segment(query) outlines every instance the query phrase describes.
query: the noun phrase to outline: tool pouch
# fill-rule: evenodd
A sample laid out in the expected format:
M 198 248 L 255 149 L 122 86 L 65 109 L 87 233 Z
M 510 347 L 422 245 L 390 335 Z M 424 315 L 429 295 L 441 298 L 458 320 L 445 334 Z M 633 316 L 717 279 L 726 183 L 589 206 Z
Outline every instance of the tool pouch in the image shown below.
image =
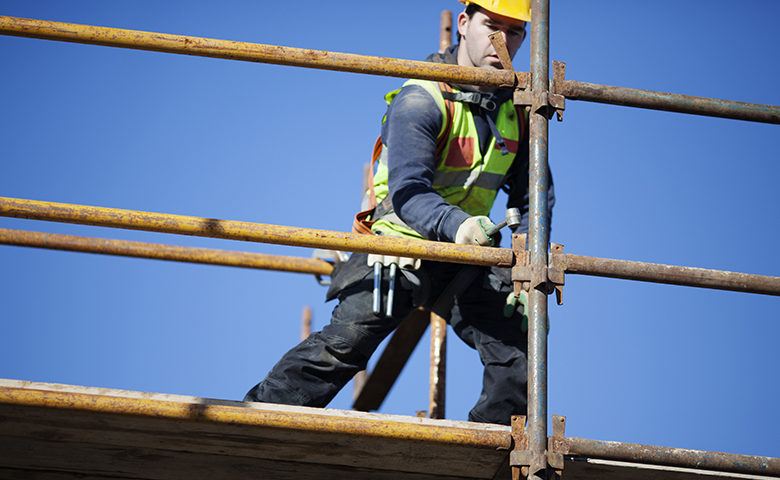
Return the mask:
M 367 254 L 363 253 L 353 253 L 347 261 L 337 265 L 335 267 L 331 277 L 331 283 L 326 294 L 326 302 L 335 298 L 341 290 L 350 285 L 361 280 L 374 271 L 367 264 Z
M 362 281 L 373 274 L 373 268 L 367 264 L 367 253 L 353 253 L 347 261 L 336 265 L 332 274 L 331 283 L 326 294 L 326 302 L 336 298 L 340 292 L 352 284 Z M 412 292 L 412 301 L 414 306 L 422 305 L 430 289 L 430 283 L 423 267 L 415 271 L 399 269 L 397 288 Z

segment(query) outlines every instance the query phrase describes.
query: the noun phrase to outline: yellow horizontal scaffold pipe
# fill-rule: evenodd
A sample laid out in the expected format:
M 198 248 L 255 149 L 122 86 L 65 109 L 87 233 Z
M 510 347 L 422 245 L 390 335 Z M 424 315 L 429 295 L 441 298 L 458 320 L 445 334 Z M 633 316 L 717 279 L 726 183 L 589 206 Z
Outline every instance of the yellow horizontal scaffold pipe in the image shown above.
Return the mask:
M 358 234 L 236 221 L 89 206 L 0 197 L 0 216 L 71 223 L 198 236 L 344 251 L 371 253 L 486 266 L 512 266 L 513 254 L 510 249 L 496 248 Z
M 216 265 L 323 275 L 330 275 L 333 269 L 332 265 L 324 260 L 203 248 L 176 246 L 162 244 L 99 238 L 6 229 L 0 228 L 0 244 L 111 255 Z
M 197 404 L 148 398 L 130 398 L 59 391 L 35 390 L 0 386 L 0 405 L 9 405 L 44 408 L 51 410 L 76 411 L 135 417 L 141 418 L 146 417 L 204 424 L 240 426 L 251 429 L 259 427 L 346 435 L 357 437 L 379 438 L 431 443 L 443 445 L 483 448 L 487 450 L 510 450 L 512 443 L 510 431 L 479 428 L 468 428 L 384 420 L 368 420 L 344 416 L 320 415 L 313 410 L 311 414 L 303 414 L 299 411 L 278 411 L 271 409 L 249 408 L 236 402 L 217 401 Z
M 151 32 L 40 20 L 6 16 L 0 16 L 0 34 L 135 49 L 246 61 L 407 78 L 412 78 L 491 87 L 512 87 L 517 84 L 527 85 L 528 73 L 439 64 L 427 62 L 269 45 Z

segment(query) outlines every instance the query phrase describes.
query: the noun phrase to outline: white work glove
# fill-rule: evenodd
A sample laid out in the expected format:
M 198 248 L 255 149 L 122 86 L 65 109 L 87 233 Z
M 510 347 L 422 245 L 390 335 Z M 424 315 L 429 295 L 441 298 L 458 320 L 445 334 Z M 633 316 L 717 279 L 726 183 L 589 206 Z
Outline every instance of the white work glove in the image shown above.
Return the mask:
M 367 258 L 367 266 L 372 267 L 377 262 L 381 263 L 384 267 L 388 267 L 395 262 L 401 269 L 413 271 L 419 269 L 422 260 L 406 257 L 402 257 L 385 255 L 369 254 Z
M 478 245 L 487 246 L 492 246 L 494 242 L 492 237 L 487 236 L 487 231 L 494 226 L 491 220 L 486 216 L 473 216 L 466 219 L 458 228 L 455 238 L 455 243 L 460 244 Z

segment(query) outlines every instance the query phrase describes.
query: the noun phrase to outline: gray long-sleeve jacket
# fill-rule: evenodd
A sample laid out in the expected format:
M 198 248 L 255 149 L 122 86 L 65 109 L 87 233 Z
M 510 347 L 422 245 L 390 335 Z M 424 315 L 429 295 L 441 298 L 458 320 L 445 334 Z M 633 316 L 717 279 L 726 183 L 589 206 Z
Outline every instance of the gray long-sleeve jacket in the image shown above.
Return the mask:
M 442 125 L 442 114 L 433 97 L 421 86 L 411 85 L 403 88 L 388 107 L 386 119 L 381 132 L 382 142 L 388 147 L 389 193 L 394 211 L 405 223 L 428 239 L 439 241 L 454 241 L 457 229 L 469 215 L 459 208 L 446 202 L 434 189 L 432 184 L 437 162 L 436 153 L 436 140 Z M 508 175 L 505 187 L 508 191 L 507 208 L 516 207 L 522 211 L 523 222 L 516 232 L 528 233 L 528 135 L 526 131 L 513 164 Z M 488 111 L 474 104 L 470 104 L 478 134 L 480 150 L 484 154 L 493 139 L 486 116 L 491 115 L 494 123 L 499 109 Z M 426 60 L 440 63 L 456 64 L 457 45 L 453 45 L 443 54 L 433 54 Z M 498 105 L 511 98 L 512 90 L 504 89 L 493 92 L 494 100 Z M 550 219 L 555 200 L 553 183 L 551 176 L 549 180 L 548 201 Z M 472 87 L 457 85 L 457 89 L 475 91 Z

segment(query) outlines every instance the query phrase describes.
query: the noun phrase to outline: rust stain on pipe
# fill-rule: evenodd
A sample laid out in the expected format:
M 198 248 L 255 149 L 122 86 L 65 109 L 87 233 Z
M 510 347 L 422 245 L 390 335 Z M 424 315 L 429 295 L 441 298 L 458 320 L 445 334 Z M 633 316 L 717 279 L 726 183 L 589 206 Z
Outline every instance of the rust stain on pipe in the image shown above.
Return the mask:
M 510 249 L 484 247 L 418 240 L 396 238 L 264 224 L 108 208 L 0 197 L 0 216 L 92 225 L 237 240 L 305 247 L 401 256 L 458 263 L 488 266 L 512 266 L 513 255 Z

